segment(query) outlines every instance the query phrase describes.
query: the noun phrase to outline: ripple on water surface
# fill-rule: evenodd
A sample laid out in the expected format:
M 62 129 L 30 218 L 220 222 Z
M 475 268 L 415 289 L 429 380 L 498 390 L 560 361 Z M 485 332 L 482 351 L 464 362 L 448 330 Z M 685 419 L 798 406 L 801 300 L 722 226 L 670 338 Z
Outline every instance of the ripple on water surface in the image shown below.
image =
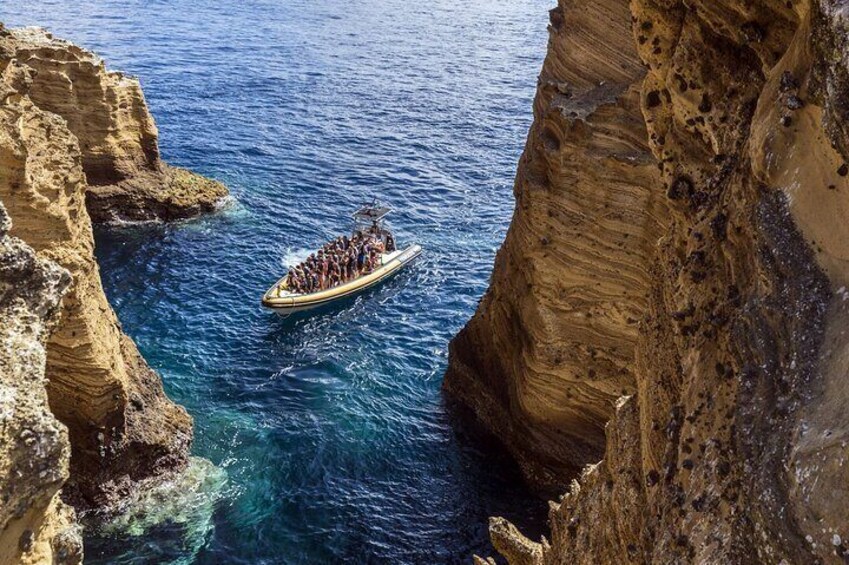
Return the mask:
M 221 473 L 196 459 L 185 495 L 168 504 L 162 491 L 109 529 L 87 532 L 87 563 L 185 563 L 466 562 L 473 551 L 487 552 L 486 517 L 498 513 L 538 531 L 546 506 L 523 490 L 511 461 L 472 431 L 454 432 L 439 395 L 449 340 L 473 312 L 486 287 L 495 252 L 506 231 L 512 209 L 512 180 L 531 117 L 531 100 L 545 49 L 548 0 L 501 2 L 325 2 L 254 0 L 225 8 L 213 1 L 140 2 L 32 0 L 0 4 L 0 20 L 11 26 L 40 25 L 102 54 L 111 66 L 139 76 L 160 130 L 164 158 L 228 183 L 237 201 L 219 214 L 193 222 L 97 233 L 97 251 L 106 290 L 126 330 L 162 376 L 169 395 L 187 407 L 195 419 L 195 454 L 213 463 Z M 349 211 L 375 193 L 398 208 L 391 218 L 401 242 L 418 241 L 426 251 L 414 267 L 343 307 L 309 319 L 279 320 L 257 306 L 261 294 L 281 273 L 283 264 L 346 228 Z

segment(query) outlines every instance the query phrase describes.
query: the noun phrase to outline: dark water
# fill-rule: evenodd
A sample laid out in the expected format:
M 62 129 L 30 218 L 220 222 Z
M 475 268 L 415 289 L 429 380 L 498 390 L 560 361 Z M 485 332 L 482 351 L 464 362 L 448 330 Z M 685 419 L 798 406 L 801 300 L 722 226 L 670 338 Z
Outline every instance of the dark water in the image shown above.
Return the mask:
M 514 0 L 509 2 L 291 1 L 214 2 L 210 0 L 56 2 L 29 0 L 1 3 L 0 20 L 11 26 L 40 25 L 104 55 L 111 66 L 139 76 L 160 130 L 163 157 L 228 183 L 237 202 L 221 214 L 184 224 L 98 233 L 97 242 L 105 288 L 125 328 L 162 376 L 168 393 L 195 417 L 195 454 L 216 465 L 193 464 L 193 482 L 144 501 L 138 512 L 108 531 L 87 533 L 88 563 L 281 563 L 358 562 L 433 563 L 466 561 L 474 551 L 487 551 L 486 517 L 498 513 L 538 531 L 546 506 L 523 490 L 511 461 L 472 432 L 457 435 L 439 393 L 450 338 L 471 315 L 487 284 L 495 251 L 506 231 L 512 208 L 512 179 L 531 118 L 531 100 L 545 48 L 548 0 Z M 391 221 L 402 242 L 419 242 L 426 252 L 415 267 L 348 306 L 301 322 L 282 321 L 258 307 L 259 296 L 281 273 L 284 263 L 348 227 L 347 213 L 375 193 L 398 208 Z

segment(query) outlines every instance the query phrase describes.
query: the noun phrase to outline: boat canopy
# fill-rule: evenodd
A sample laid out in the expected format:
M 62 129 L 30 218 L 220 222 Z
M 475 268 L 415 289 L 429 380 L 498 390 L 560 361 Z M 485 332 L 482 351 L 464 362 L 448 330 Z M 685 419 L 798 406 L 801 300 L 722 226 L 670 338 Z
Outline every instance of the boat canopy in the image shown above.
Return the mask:
M 376 204 L 365 205 L 358 209 L 352 216 L 355 221 L 359 223 L 377 223 L 379 222 L 392 211 L 389 207 Z

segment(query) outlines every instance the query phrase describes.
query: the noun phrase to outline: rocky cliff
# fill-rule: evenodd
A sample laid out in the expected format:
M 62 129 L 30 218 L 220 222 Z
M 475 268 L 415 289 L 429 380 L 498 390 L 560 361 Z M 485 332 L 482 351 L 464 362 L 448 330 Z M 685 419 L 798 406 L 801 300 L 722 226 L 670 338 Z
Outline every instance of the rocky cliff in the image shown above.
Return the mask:
M 39 108 L 63 117 L 69 129 L 79 142 L 83 167 L 89 187 L 86 194 L 87 206 L 93 221 L 101 223 L 131 221 L 170 220 L 189 217 L 213 210 L 228 193 L 222 184 L 180 168 L 169 166 L 161 160 L 158 145 L 158 131 L 147 106 L 138 80 L 122 73 L 107 70 L 103 61 L 94 54 L 68 42 L 56 38 L 41 28 L 24 28 L 9 31 L 0 41 L 0 58 L 13 59 L 35 71 L 27 94 Z
M 85 201 L 104 219 L 141 219 L 181 217 L 209 207 L 198 202 L 212 202 L 205 189 L 212 186 L 216 199 L 226 192 L 219 184 L 167 168 L 158 158 L 156 131 L 136 81 L 108 72 L 91 54 L 37 30 L 9 31 L 0 26 L 0 220 L 0 419 L 0 494 L 0 562 L 77 562 L 81 556 L 80 539 L 68 501 L 80 510 L 107 514 L 120 508 L 127 496 L 186 467 L 192 435 L 191 417 L 165 396 L 159 377 L 147 365 L 130 338 L 124 334 L 104 294 L 95 257 L 92 223 Z M 174 196 L 173 182 L 180 182 L 184 192 L 196 184 L 199 191 L 183 200 Z M 90 194 L 104 188 L 122 196 L 106 200 Z M 137 199 L 123 189 L 131 185 L 145 197 Z
M 76 563 L 81 556 L 82 548 L 73 510 L 59 499 L 59 490 L 67 478 L 70 448 L 66 429 L 50 411 L 45 384 L 46 340 L 58 317 L 61 299 L 70 282 L 70 274 L 53 262 L 38 257 L 33 249 L 20 240 L 7 235 L 11 225 L 7 211 L 0 204 L 0 478 L 0 500 L 0 563 L 46 563 L 54 559 L 60 563 Z
M 471 407 L 514 450 L 531 480 L 560 485 L 569 492 L 550 506 L 551 537 L 538 543 L 526 539 L 508 522 L 494 517 L 489 526 L 494 545 L 512 563 L 837 563 L 849 558 L 846 461 L 849 426 L 844 384 L 849 346 L 846 336 L 849 208 L 847 113 L 849 109 L 846 7 L 837 1 L 637 0 L 563 0 L 551 14 L 551 38 L 535 104 L 535 120 L 516 180 L 517 209 L 487 295 L 471 323 L 454 341 L 445 391 Z M 628 169 L 596 150 L 592 168 L 572 148 L 589 140 L 608 145 L 629 140 L 634 154 Z M 636 53 L 646 68 L 617 84 L 604 69 L 625 69 Z M 624 184 L 635 197 L 608 208 L 592 204 L 621 197 Z M 655 172 L 638 175 L 640 161 L 655 160 Z M 614 100 L 599 93 L 615 84 L 624 85 Z M 560 207 L 581 212 L 577 215 L 549 216 Z M 568 470 L 591 462 L 574 482 Z M 603 121 L 613 110 L 631 118 Z
M 634 357 L 639 320 L 647 305 L 651 274 L 648 265 L 665 217 L 666 199 L 658 189 L 660 175 L 650 149 L 640 102 L 640 87 L 646 73 L 633 44 L 627 2 L 588 3 L 580 9 L 558 9 L 551 12 L 551 42 L 539 79 L 532 126 L 515 182 L 516 208 L 508 235 L 497 257 L 490 287 L 474 317 L 451 344 L 450 370 L 443 383 L 449 395 L 468 405 L 511 448 L 532 483 L 548 490 L 562 486 L 563 477 L 574 475 L 584 463 L 602 457 L 605 422 L 611 417 L 615 398 L 635 392 Z

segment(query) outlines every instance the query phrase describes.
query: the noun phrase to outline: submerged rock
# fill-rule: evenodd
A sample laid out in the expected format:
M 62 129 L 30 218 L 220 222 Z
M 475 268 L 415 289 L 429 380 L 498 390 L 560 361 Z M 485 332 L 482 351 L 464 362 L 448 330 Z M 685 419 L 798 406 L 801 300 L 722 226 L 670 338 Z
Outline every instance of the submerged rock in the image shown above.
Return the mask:
M 214 528 L 213 518 L 217 503 L 227 494 L 227 473 L 204 458 L 190 457 L 186 468 L 165 481 L 159 481 L 147 488 L 137 489 L 132 496 L 123 502 L 120 510 L 106 521 L 95 521 L 91 526 L 95 535 L 128 540 L 128 550 L 131 556 L 136 537 L 143 544 L 145 536 L 156 535 L 157 531 L 178 531 L 179 535 L 166 536 L 169 541 L 160 540 L 160 544 L 165 545 L 159 550 L 167 553 L 169 543 L 175 544 L 174 552 L 181 554 L 186 562 L 191 562 L 208 541 L 209 536 Z

